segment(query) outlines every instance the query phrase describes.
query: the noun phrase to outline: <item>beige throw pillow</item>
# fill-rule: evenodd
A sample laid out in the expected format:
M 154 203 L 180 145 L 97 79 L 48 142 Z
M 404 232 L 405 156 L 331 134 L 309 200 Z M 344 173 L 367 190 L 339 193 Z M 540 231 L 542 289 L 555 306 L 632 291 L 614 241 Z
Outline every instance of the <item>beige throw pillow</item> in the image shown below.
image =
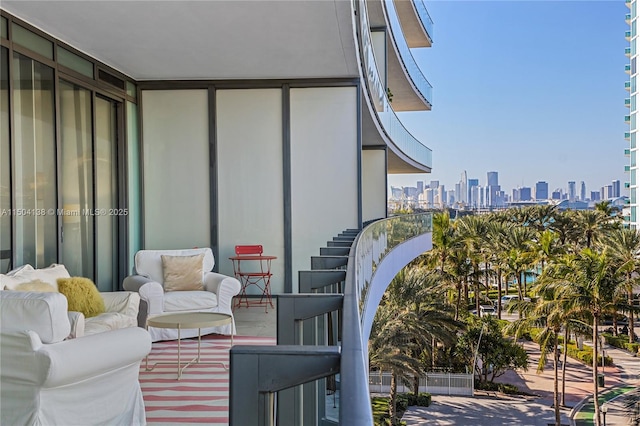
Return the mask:
M 203 264 L 204 254 L 189 256 L 176 256 L 162 255 L 164 289 L 166 292 L 173 291 L 184 291 L 203 290 Z

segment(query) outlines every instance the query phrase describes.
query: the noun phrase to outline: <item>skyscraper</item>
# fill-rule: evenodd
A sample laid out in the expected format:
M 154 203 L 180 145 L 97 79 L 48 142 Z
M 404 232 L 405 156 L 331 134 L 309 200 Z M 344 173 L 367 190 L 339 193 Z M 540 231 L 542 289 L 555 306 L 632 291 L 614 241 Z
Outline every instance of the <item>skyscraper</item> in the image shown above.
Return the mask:
M 466 171 L 463 171 L 461 175 L 460 188 L 460 196 L 461 197 L 456 200 L 461 203 L 466 205 L 468 202 L 468 184 L 467 175 Z
M 536 183 L 535 188 L 535 199 L 538 200 L 545 200 L 549 198 L 548 185 L 548 183 L 544 181 L 540 181 Z
M 620 189 L 620 180 L 613 180 L 612 183 L 613 190 L 612 195 L 612 197 L 616 198 L 621 196 Z
M 576 199 L 576 182 L 574 181 L 569 181 L 568 184 L 568 197 L 569 201 L 575 201 Z
M 479 184 L 479 180 L 477 179 L 468 179 L 467 182 L 467 198 L 468 204 L 472 207 L 478 207 L 477 196 L 474 197 L 474 188 L 477 188 Z
M 497 186 L 499 185 L 498 180 L 498 172 L 494 171 L 489 171 L 491 172 L 487 172 L 487 185 L 490 186 Z
M 586 185 L 584 181 L 581 181 L 580 194 L 580 199 L 581 201 L 585 201 L 587 197 L 586 195 L 587 191 L 586 190 Z

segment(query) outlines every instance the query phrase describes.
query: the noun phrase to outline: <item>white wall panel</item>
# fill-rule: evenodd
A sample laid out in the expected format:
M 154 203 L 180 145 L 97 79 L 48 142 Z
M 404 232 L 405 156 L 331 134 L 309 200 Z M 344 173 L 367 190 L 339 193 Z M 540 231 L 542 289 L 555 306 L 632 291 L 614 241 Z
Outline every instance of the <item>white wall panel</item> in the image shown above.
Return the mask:
M 161 91 L 142 91 L 142 99 L 144 210 L 144 233 L 145 247 L 149 249 L 205 247 L 210 245 L 210 189 L 209 185 L 208 106 L 206 90 L 163 90 Z
M 362 151 L 362 187 L 363 221 L 378 219 L 386 217 L 386 159 L 385 150 L 381 149 L 371 149 Z
M 266 254 L 278 256 L 272 265 L 272 293 L 279 293 L 284 291 L 284 236 L 282 138 L 282 95 L 280 89 L 243 89 L 239 90 L 218 90 L 216 96 L 216 108 L 218 171 L 219 241 L 220 251 L 219 267 L 221 273 L 233 275 L 232 263 L 228 258 L 234 254 L 234 247 L 238 244 L 262 244 Z M 255 286 L 247 292 L 253 295 L 257 293 Z
M 297 270 L 310 270 L 310 256 L 319 254 L 319 248 L 325 246 L 327 241 L 346 228 L 357 227 L 358 181 L 357 111 L 356 106 L 357 92 L 355 87 L 333 87 L 329 88 L 303 88 L 291 90 L 291 149 L 293 270 L 294 292 L 297 291 Z

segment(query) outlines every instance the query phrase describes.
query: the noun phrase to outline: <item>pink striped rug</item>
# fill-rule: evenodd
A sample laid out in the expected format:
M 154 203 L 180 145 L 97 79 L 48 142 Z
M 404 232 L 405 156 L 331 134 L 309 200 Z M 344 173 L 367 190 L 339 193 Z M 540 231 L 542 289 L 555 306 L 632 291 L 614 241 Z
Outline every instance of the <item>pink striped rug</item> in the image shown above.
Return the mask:
M 177 366 L 158 364 L 153 371 L 145 371 L 145 362 L 143 359 L 139 375 L 145 405 L 148 425 L 188 424 L 228 425 L 228 401 L 229 381 L 228 372 L 220 365 L 192 365 L 186 368 L 180 380 L 177 380 Z M 230 342 L 229 336 L 207 335 L 202 338 L 201 360 L 206 362 L 219 361 L 228 366 Z M 177 357 L 177 341 L 154 342 L 149 358 L 149 363 L 175 361 Z M 234 345 L 274 345 L 277 339 L 270 337 L 234 336 Z M 181 344 L 182 360 L 191 360 L 197 355 L 197 339 L 184 339 Z

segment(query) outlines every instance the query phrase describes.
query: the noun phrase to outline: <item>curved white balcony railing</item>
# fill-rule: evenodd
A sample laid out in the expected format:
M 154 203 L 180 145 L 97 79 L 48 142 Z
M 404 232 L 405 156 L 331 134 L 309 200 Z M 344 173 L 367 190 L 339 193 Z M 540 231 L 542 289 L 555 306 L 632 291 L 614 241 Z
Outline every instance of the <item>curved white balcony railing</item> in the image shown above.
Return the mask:
M 431 42 L 433 42 L 433 23 L 432 19 L 429 14 L 423 0 L 413 0 L 412 2 L 419 18 Z
M 375 112 L 383 130 L 394 145 L 408 157 L 428 168 L 432 168 L 432 151 L 418 140 L 406 129 L 397 116 L 388 101 L 386 88 L 382 81 L 376 64 L 365 0 L 352 0 L 352 5 L 357 21 L 357 36 L 364 75 L 366 80 L 368 96 L 372 108 Z
M 406 265 L 409 261 L 430 248 L 423 245 L 423 238 L 432 232 L 432 213 L 401 215 L 375 222 L 366 227 L 355 240 L 350 251 L 345 284 L 343 307 L 341 362 L 340 424 L 358 426 L 372 425 L 370 398 L 368 382 L 368 340 L 374 315 L 382 295 L 397 272 L 398 265 Z M 385 259 L 392 257 L 395 249 L 406 253 L 402 262 L 397 258 L 390 260 L 390 264 L 386 264 Z M 388 276 L 381 279 L 375 274 Z
M 433 106 L 432 95 L 432 86 L 424 76 L 417 64 L 412 54 L 404 36 L 393 0 L 384 0 L 384 8 L 387 20 L 390 25 L 392 39 L 398 53 L 401 62 L 415 88 L 419 91 L 422 97 L 429 105 Z

